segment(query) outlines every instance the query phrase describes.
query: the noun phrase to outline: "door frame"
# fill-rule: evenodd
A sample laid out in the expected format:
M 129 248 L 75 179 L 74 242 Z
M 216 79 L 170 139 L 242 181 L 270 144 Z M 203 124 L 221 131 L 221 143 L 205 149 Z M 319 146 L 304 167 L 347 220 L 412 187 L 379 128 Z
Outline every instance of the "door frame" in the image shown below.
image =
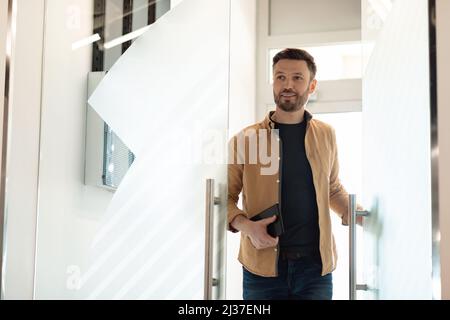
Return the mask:
M 433 300 L 441 299 L 441 277 L 440 272 L 441 268 L 440 261 L 440 241 L 439 236 L 440 232 L 439 215 L 439 153 L 434 151 L 439 149 L 438 136 L 437 91 L 436 38 L 436 0 L 428 0 L 429 30 L 429 52 L 430 74 L 430 129 L 431 181 L 432 221 L 432 296 Z
M 1 0 L 0 5 L 2 16 L 2 24 L 0 27 L 0 75 L 2 79 L 0 90 L 0 95 L 2 98 L 0 101 L 0 143 L 1 152 L 0 163 L 0 250 L 2 250 L 0 254 L 0 299 L 3 299 L 4 294 L 3 289 L 3 262 L 4 243 L 3 243 L 5 228 L 5 209 L 6 205 L 5 200 L 6 174 L 7 145 L 8 135 L 8 116 L 10 108 L 10 83 L 11 75 L 10 75 L 12 55 L 11 53 L 14 41 L 12 32 L 13 16 L 13 0 Z
M 433 157 L 432 162 L 432 169 L 433 183 L 433 246 L 433 277 L 434 285 L 433 290 L 439 294 L 441 299 L 450 299 L 450 203 L 450 199 L 447 195 L 450 188 L 450 127 L 447 120 L 450 116 L 450 112 L 448 108 L 450 104 L 450 93 L 446 88 L 450 82 L 450 64 L 448 58 L 450 54 L 450 42 L 448 38 L 448 29 L 450 25 L 450 3 L 445 0 L 429 0 L 431 14 L 430 19 L 430 34 L 434 33 L 430 43 L 430 60 L 434 67 L 434 72 L 432 80 L 435 97 L 432 103 L 432 115 L 434 115 L 431 125 L 433 131 L 432 142 L 432 153 Z

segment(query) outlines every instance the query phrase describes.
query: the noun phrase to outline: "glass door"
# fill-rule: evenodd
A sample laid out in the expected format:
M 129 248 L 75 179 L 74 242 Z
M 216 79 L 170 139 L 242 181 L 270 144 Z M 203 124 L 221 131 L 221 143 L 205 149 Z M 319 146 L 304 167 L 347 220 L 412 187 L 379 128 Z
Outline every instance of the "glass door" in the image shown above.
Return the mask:
M 364 279 L 357 285 L 367 285 L 367 290 L 357 291 L 357 299 L 429 299 L 433 298 L 432 267 L 432 202 L 430 130 L 430 70 L 428 0 L 397 0 L 393 1 L 363 1 L 362 12 L 362 24 L 364 55 L 366 66 L 363 78 L 363 186 L 363 199 L 357 199 L 370 213 L 364 220 L 363 257 L 357 257 Z
M 227 143 L 228 112 L 230 0 L 139 1 L 115 0 L 42 0 L 45 14 L 39 147 L 34 294 L 35 299 L 216 299 L 225 297 L 226 148 Z M 10 209 L 5 215 L 15 215 Z

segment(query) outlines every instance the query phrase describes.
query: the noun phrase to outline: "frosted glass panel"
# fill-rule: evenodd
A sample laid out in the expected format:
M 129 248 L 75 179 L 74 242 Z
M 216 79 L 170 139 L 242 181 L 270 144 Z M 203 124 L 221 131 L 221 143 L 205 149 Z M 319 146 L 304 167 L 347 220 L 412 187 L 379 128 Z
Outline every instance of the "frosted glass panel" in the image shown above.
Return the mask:
M 372 44 L 373 49 L 365 52 L 365 58 L 368 62 L 363 79 L 363 188 L 364 204 L 371 212 L 372 216 L 366 220 L 364 228 L 365 262 L 363 267 L 366 282 L 373 289 L 366 294 L 359 292 L 359 298 L 374 299 L 432 299 L 431 268 L 431 209 L 430 120 L 428 22 L 428 0 L 397 0 L 395 1 L 363 1 L 363 42 Z M 382 3 L 389 4 L 383 7 L 375 6 Z
M 126 52 L 119 61 L 115 64 L 89 100 L 90 105 L 95 109 L 137 156 L 148 146 L 148 139 L 159 135 L 161 129 L 186 128 L 191 127 L 198 121 L 212 126 L 211 119 L 205 120 L 200 112 L 213 111 L 201 108 L 214 102 L 210 108 L 219 107 L 227 102 L 222 95 L 216 96 L 216 90 L 227 89 L 228 43 L 228 13 L 228 0 L 220 0 L 214 5 L 207 1 L 189 0 L 181 3 L 151 26 L 148 32 L 134 42 L 132 50 Z M 209 7 L 214 8 L 213 12 L 209 13 Z
M 215 195 L 222 200 L 214 208 L 214 238 L 213 277 L 219 279 L 219 286 L 213 289 L 213 298 L 224 298 L 225 250 L 226 148 L 227 138 L 229 63 L 229 0 L 183 0 L 148 28 L 115 63 L 89 99 L 90 105 L 136 157 L 115 193 L 83 184 L 83 111 L 86 107 L 86 82 L 91 63 L 89 46 L 73 51 L 65 34 L 57 32 L 65 26 L 65 14 L 72 1 L 50 0 L 46 14 L 46 42 L 39 192 L 39 206 L 35 294 L 37 299 L 59 298 L 75 299 L 203 299 L 204 289 L 206 178 L 215 179 Z M 92 19 L 93 1 L 85 0 L 79 9 L 83 14 L 82 22 Z M 78 39 L 89 35 L 93 27 L 91 23 L 83 27 L 83 34 L 73 35 Z M 67 65 L 77 62 L 79 66 L 62 73 L 60 61 Z M 77 137 L 76 141 L 63 140 L 70 134 Z M 67 89 L 58 87 L 59 83 L 68 83 Z M 76 95 L 78 103 L 71 103 Z

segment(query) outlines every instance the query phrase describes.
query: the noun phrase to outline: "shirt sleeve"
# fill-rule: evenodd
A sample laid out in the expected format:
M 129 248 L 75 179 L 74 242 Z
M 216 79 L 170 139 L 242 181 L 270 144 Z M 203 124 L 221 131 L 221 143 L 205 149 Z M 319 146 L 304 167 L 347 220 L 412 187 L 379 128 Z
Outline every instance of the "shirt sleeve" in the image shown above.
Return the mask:
M 239 200 L 239 194 L 241 193 L 243 186 L 243 176 L 244 164 L 239 163 L 237 154 L 236 150 L 237 140 L 236 136 L 230 140 L 228 145 L 229 155 L 229 160 L 227 169 L 228 179 L 228 188 L 227 211 L 228 230 L 232 232 L 239 232 L 231 226 L 231 223 L 236 216 L 241 215 L 246 216 L 245 212 L 238 208 L 237 204 Z
M 338 214 L 338 215 L 342 220 L 342 225 L 348 225 L 348 193 L 343 186 L 340 181 L 339 176 L 339 165 L 337 145 L 336 140 L 336 136 L 333 128 L 331 132 L 332 151 L 332 155 L 330 175 L 329 195 L 330 205 L 331 209 Z
M 330 174 L 330 192 L 329 194 L 330 206 L 333 211 L 336 212 L 341 219 L 343 225 L 348 225 L 349 221 L 348 216 L 349 194 L 341 183 L 339 177 L 339 166 L 338 151 L 335 132 L 332 128 L 331 134 L 333 154 L 332 155 L 332 164 Z M 357 203 L 357 210 L 363 210 L 362 206 Z

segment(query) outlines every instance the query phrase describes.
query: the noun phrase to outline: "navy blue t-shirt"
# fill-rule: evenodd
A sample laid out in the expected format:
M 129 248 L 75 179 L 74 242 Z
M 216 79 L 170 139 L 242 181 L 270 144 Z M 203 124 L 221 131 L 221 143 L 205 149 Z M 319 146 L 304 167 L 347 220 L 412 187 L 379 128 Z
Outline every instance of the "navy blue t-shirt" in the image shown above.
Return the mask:
M 281 208 L 285 233 L 279 237 L 281 250 L 318 252 L 319 248 L 319 239 L 318 210 L 312 172 L 305 150 L 306 119 L 297 124 L 284 124 L 276 123 L 275 129 L 279 129 L 281 142 L 282 164 L 281 177 Z

